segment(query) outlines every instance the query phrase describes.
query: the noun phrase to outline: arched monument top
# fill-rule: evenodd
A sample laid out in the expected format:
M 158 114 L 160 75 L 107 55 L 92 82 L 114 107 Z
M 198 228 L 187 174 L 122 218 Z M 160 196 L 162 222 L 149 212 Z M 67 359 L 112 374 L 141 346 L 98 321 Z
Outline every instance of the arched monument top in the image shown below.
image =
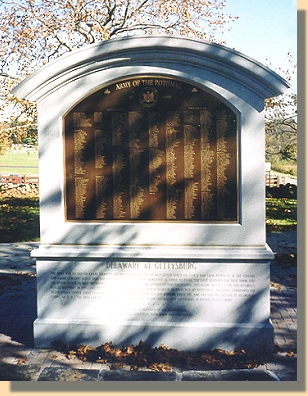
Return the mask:
M 61 86 L 68 84 L 90 74 L 106 69 L 130 67 L 130 74 L 144 74 L 145 67 L 166 69 L 170 74 L 179 70 L 198 70 L 198 75 L 206 81 L 210 76 L 219 87 L 221 81 L 226 81 L 241 88 L 237 88 L 237 94 L 240 95 L 240 90 L 249 91 L 262 100 L 284 93 L 290 86 L 283 78 L 267 67 L 239 52 L 224 46 L 202 40 L 165 35 L 151 36 L 147 35 L 113 39 L 93 44 L 71 52 L 52 61 L 32 74 L 18 85 L 11 93 L 20 98 L 38 102 Z

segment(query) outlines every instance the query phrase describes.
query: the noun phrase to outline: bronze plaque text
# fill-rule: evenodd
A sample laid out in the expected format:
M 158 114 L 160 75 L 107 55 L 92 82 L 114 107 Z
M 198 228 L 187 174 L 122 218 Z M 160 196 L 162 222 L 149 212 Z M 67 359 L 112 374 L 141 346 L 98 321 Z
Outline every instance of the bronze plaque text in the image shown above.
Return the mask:
M 74 107 L 65 118 L 65 196 L 67 220 L 125 221 L 129 220 L 156 221 L 190 221 L 213 222 L 238 221 L 238 207 L 237 122 L 236 115 L 229 107 L 212 95 L 197 87 L 181 81 L 158 77 L 137 78 L 121 81 L 99 90 Z

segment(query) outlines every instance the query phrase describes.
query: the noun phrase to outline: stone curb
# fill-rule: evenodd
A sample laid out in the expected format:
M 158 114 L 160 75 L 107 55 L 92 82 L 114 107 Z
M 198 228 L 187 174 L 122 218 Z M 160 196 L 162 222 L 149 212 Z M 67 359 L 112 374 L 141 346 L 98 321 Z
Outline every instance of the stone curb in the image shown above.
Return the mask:
M 180 372 L 162 372 L 140 371 L 110 370 L 112 371 L 101 370 L 79 369 L 64 368 L 60 367 L 46 368 L 41 369 L 39 366 L 20 366 L 4 364 L 0 362 L 0 380 L 11 381 L 104 381 L 195 381 L 281 381 L 275 374 L 268 370 L 262 369 L 240 369 L 226 370 L 196 371 L 192 370 Z

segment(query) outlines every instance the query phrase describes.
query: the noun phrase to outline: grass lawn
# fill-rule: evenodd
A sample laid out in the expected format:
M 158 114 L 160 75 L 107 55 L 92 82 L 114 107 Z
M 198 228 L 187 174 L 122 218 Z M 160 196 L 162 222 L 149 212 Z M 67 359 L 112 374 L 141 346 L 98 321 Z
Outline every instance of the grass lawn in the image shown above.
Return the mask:
M 27 241 L 39 241 L 39 202 L 38 197 L 11 197 L 0 193 L 0 243 L 24 242 Z
M 291 230 L 296 228 L 297 224 L 297 199 L 275 198 L 266 198 L 266 226 L 268 231 L 283 230 Z
M 0 156 L 0 174 L 38 174 L 38 155 L 37 150 L 36 152 L 22 153 L 17 152 L 17 153 L 10 152 L 6 152 L 4 155 Z

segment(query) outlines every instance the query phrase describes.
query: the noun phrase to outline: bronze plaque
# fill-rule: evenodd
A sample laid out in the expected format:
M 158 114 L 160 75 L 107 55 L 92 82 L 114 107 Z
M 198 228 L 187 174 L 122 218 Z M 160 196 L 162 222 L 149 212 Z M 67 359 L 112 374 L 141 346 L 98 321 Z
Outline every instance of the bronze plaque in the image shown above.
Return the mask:
M 237 118 L 235 113 L 220 100 L 200 88 L 179 80 L 157 77 L 138 77 L 117 82 L 94 93 L 75 106 L 65 118 L 65 196 L 67 220 L 125 221 L 129 220 L 156 221 L 190 221 L 213 222 L 238 221 L 238 203 Z

